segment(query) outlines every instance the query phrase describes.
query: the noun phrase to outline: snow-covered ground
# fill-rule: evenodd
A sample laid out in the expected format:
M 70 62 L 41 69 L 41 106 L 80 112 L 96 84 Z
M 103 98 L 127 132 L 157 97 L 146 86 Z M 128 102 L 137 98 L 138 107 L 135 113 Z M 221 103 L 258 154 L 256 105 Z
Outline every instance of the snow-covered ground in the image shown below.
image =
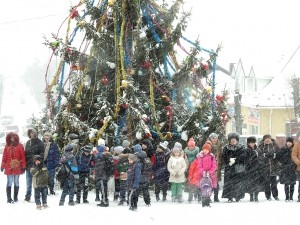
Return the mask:
M 143 225 L 154 224 L 212 224 L 233 225 L 237 224 L 242 225 L 250 225 L 267 223 L 268 224 L 285 224 L 299 214 L 300 203 L 295 202 L 285 202 L 284 199 L 283 185 L 278 185 L 280 201 L 269 201 L 265 200 L 264 194 L 260 192 L 259 199 L 259 203 L 249 202 L 249 195 L 246 195 L 245 199 L 238 203 L 227 203 L 225 199 L 221 199 L 221 203 L 212 203 L 210 208 L 202 208 L 201 204 L 195 203 L 187 204 L 187 196 L 185 192 L 184 198 L 185 202 L 181 204 L 170 202 L 170 194 L 168 193 L 168 202 L 156 202 L 152 191 L 151 193 L 152 199 L 151 207 L 146 207 L 142 199 L 139 200 L 137 213 L 128 210 L 129 206 L 118 206 L 117 203 L 112 201 L 112 197 L 110 195 L 110 206 L 106 208 L 97 207 L 95 200 L 95 191 L 90 191 L 88 198 L 91 204 L 83 204 L 72 206 L 58 206 L 61 191 L 57 190 L 55 196 L 48 196 L 48 202 L 49 208 L 42 210 L 36 210 L 35 203 L 31 203 L 23 202 L 26 187 L 25 180 L 25 174 L 20 177 L 20 186 L 19 203 L 11 204 L 6 203 L 6 195 L 5 191 L 6 181 L 6 177 L 2 172 L 0 175 L 0 197 L 1 221 L 11 225 L 18 224 L 42 225 L 65 224 L 117 224 L 132 225 L 139 224 Z M 293 198 L 297 199 L 297 194 L 298 183 Z M 68 195 L 66 201 L 68 200 Z

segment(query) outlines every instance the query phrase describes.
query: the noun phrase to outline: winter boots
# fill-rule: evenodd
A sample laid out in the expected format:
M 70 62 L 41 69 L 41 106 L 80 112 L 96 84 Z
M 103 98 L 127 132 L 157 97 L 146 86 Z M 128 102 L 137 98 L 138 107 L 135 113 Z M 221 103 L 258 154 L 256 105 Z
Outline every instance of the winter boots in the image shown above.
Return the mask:
M 285 185 L 284 190 L 285 188 L 285 193 L 286 197 L 285 201 L 293 201 L 294 187 L 294 185 Z
M 178 195 L 177 197 L 178 201 L 178 203 L 182 203 L 183 202 L 182 197 L 182 195 Z
M 216 188 L 214 188 L 214 202 L 220 202 L 219 197 L 218 199 L 219 189 L 218 187 Z
M 108 207 L 109 205 L 109 203 L 105 201 L 101 200 L 100 204 L 97 204 L 97 206 L 104 207 Z
M 157 193 L 155 194 L 156 198 L 156 201 L 160 201 L 161 200 L 159 196 L 159 193 Z
M 11 186 L 7 186 L 6 189 L 7 199 L 7 203 L 14 203 L 13 199 L 11 197 Z
M 18 196 L 19 190 L 19 186 L 15 186 L 14 189 L 14 202 L 18 202 Z
M 203 197 L 202 200 L 202 207 L 211 207 L 210 204 L 210 198 L 208 197 Z

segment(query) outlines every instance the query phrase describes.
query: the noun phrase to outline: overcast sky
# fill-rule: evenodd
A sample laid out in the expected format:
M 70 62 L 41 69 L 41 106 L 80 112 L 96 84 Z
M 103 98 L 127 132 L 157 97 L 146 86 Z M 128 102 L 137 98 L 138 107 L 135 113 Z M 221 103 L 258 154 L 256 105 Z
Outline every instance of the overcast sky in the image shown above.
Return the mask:
M 255 71 L 258 76 L 273 76 L 277 75 L 300 44 L 300 32 L 299 28 L 300 16 L 299 10 L 300 6 L 300 1 L 294 0 L 265 0 L 261 1 L 217 0 L 204 1 L 198 0 L 185 0 L 185 9 L 192 8 L 193 15 L 186 34 L 189 39 L 194 40 L 199 34 L 199 39 L 202 47 L 214 49 L 222 42 L 223 48 L 220 53 L 218 61 L 223 67 L 227 68 L 230 62 L 237 63 L 240 57 L 242 59 L 247 73 L 252 64 Z M 0 73 L 9 76 L 18 76 L 37 59 L 47 62 L 49 57 L 50 52 L 42 43 L 44 33 L 47 37 L 51 37 L 51 32 L 57 32 L 58 28 L 68 14 L 70 2 L 74 4 L 80 2 L 73 0 L 69 1 L 65 0 L 37 0 L 15 1 L 0 0 L 1 5 L 0 22 Z

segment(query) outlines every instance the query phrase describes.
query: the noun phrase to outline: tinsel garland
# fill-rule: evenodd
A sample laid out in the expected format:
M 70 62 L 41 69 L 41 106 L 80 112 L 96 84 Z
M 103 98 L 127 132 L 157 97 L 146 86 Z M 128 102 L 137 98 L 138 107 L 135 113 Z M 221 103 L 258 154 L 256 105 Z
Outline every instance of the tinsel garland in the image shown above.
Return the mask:
M 102 137 L 102 135 L 104 131 L 107 127 L 108 126 L 111 119 L 112 119 L 109 115 L 108 117 L 104 118 L 103 124 L 101 128 L 99 130 L 97 134 L 97 140 Z
M 119 103 L 120 101 L 120 96 L 121 92 L 120 87 L 120 58 L 119 60 L 120 55 L 116 53 L 118 52 L 119 40 L 118 35 L 119 37 L 117 30 L 118 32 L 117 13 L 115 9 L 114 11 L 114 15 L 113 19 L 114 23 L 114 35 L 115 43 L 116 61 L 115 75 L 116 79 L 116 99 L 115 108 L 114 117 L 117 118 L 118 113 L 120 109 Z

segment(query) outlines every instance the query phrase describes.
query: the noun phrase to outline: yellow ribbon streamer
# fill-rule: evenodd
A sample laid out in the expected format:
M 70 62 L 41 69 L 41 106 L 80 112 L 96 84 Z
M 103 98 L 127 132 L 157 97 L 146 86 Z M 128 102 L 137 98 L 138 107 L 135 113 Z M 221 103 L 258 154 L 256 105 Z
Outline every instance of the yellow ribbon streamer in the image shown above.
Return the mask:
M 110 115 L 108 118 L 107 116 L 104 120 L 103 125 L 99 130 L 97 134 L 97 141 L 100 137 L 101 138 L 102 135 L 104 131 L 107 127 L 108 126 L 111 119 Z

